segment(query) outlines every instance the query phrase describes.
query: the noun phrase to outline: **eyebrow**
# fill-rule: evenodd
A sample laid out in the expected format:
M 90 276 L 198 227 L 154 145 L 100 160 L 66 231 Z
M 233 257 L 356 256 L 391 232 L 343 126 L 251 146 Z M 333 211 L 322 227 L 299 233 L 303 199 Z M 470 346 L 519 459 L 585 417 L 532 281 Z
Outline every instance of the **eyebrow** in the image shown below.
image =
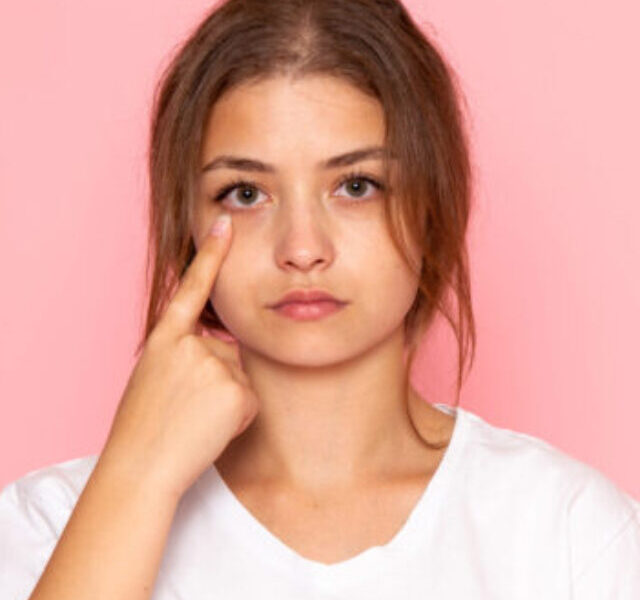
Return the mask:
M 386 148 L 378 146 L 359 149 L 343 154 L 335 156 L 320 162 L 316 166 L 317 168 L 330 169 L 340 167 L 348 166 L 367 159 L 382 158 L 386 157 L 391 159 L 395 158 Z M 201 174 L 208 172 L 217 168 L 228 168 L 247 171 L 269 173 L 273 173 L 277 170 L 274 166 L 254 159 L 227 155 L 221 155 L 207 163 L 203 168 Z

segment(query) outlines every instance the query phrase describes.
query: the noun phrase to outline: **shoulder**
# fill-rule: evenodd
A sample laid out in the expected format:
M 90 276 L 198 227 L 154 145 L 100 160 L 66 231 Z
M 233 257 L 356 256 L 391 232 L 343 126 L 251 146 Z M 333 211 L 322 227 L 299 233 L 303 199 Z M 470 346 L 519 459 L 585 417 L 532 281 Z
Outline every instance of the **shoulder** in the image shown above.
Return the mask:
M 6 598 L 25 598 L 29 596 L 45 567 L 85 485 L 97 461 L 97 456 L 91 455 L 44 466 L 31 471 L 5 485 L 0 491 L 0 588 Z
M 547 440 L 527 433 L 492 424 L 475 413 L 465 409 L 460 409 L 466 426 L 464 468 L 477 477 L 492 480 L 498 479 L 529 494 L 562 496 L 567 503 L 566 508 L 577 514 L 589 502 L 600 506 L 605 505 L 619 509 L 625 516 L 637 508 L 637 501 L 626 493 L 603 473 L 591 465 L 566 452 Z
M 527 529 L 532 541 L 537 537 L 565 541 L 574 581 L 599 576 L 596 571 L 606 569 L 607 556 L 613 570 L 622 577 L 635 577 L 635 584 L 640 584 L 640 502 L 629 494 L 598 469 L 567 453 L 545 440 L 532 435 L 491 424 L 473 412 L 464 411 L 463 416 L 468 429 L 464 459 L 460 466 L 470 487 L 467 491 L 473 494 L 484 493 L 504 520 L 511 514 L 517 524 L 528 523 Z
M 25 495 L 36 500 L 44 495 L 53 494 L 63 494 L 66 498 L 79 496 L 93 470 L 98 459 L 98 455 L 88 455 L 46 465 L 30 471 L 2 487 L 2 493 Z
M 47 531 L 54 536 L 59 535 L 75 505 L 97 461 L 97 454 L 85 456 L 47 465 L 30 471 L 5 485 L 0 491 L 0 527 L 4 531 L 13 524 L 40 530 L 44 535 Z

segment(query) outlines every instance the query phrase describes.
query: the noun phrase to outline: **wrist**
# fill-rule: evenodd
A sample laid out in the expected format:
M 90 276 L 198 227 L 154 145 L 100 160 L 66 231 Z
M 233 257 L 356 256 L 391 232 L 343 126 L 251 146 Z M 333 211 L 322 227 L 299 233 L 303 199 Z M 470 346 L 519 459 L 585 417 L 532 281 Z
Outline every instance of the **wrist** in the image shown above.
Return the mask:
M 100 474 L 106 476 L 117 485 L 121 485 L 127 489 L 139 494 L 150 494 L 154 499 L 163 498 L 172 503 L 177 505 L 182 495 L 182 490 L 173 482 L 166 469 L 162 468 L 160 461 L 149 459 L 138 455 L 134 452 L 113 444 L 107 444 L 100 455 L 95 468 L 99 470 Z

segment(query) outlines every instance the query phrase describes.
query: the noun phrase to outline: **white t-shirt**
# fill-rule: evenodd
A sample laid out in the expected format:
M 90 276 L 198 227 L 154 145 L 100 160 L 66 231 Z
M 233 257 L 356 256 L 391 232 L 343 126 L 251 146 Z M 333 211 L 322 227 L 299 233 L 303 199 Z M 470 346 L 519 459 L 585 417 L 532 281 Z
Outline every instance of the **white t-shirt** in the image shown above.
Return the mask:
M 457 416 L 451 441 L 435 474 L 400 530 L 387 544 L 371 547 L 350 558 L 330 565 L 308 559 L 288 547 L 257 520 L 232 493 L 213 465 L 196 480 L 179 501 L 152 596 L 152 600 L 228 600 L 261 598 L 279 600 L 350 599 L 377 599 L 632 600 L 640 600 L 640 504 L 598 471 L 534 436 L 495 426 L 466 409 L 434 403 L 434 407 Z M 40 576 L 98 458 L 92 455 L 40 468 L 6 485 L 0 492 L 0 597 L 4 600 L 26 600 Z

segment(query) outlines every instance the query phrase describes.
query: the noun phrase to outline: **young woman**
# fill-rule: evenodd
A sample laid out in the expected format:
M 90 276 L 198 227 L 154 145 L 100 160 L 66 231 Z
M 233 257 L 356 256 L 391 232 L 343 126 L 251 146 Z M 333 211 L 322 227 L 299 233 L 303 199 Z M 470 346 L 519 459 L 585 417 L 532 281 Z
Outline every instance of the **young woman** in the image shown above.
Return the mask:
M 141 355 L 124 392 L 102 452 L 35 470 L 5 487 L 0 494 L 1 597 L 15 600 L 277 598 L 455 598 L 640 599 L 640 505 L 597 471 L 532 436 L 496 427 L 461 407 L 427 403 L 410 386 L 408 374 L 416 345 L 438 311 L 450 321 L 460 343 L 458 393 L 465 363 L 475 346 L 465 239 L 470 210 L 470 168 L 459 95 L 452 71 L 399 3 L 392 0 L 229 0 L 212 11 L 181 49 L 165 73 L 155 100 L 150 151 L 152 285 Z M 453 291 L 458 311 L 447 301 Z

